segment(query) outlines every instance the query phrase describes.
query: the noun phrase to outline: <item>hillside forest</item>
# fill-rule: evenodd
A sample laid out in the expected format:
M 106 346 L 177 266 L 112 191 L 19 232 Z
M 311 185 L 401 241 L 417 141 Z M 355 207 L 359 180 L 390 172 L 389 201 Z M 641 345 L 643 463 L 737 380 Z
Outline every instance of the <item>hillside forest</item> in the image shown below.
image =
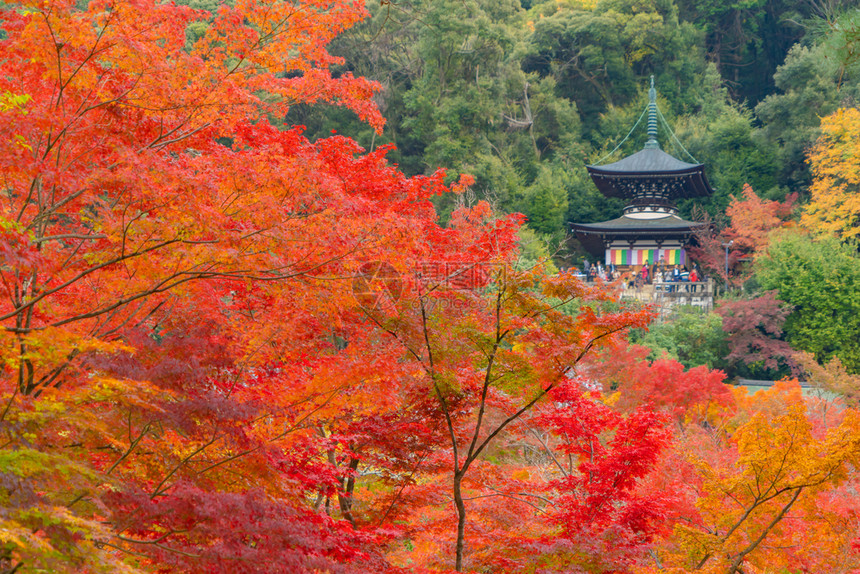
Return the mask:
M 860 572 L 860 8 L 851 0 L 148 0 L 22 0 L 0 4 L 0 573 L 569 573 L 838 574 Z M 600 195 L 584 169 L 640 150 L 647 136 L 639 123 L 652 74 L 658 91 L 661 147 L 679 159 L 704 163 L 715 195 L 679 206 L 684 216 L 707 224 L 690 253 L 721 292 L 712 312 L 683 308 L 661 321 L 653 307 L 619 297 L 619 285 L 584 282 L 568 271 L 588 257 L 568 225 L 618 217 L 623 204 Z M 738 382 L 749 378 L 775 382 L 754 394 Z

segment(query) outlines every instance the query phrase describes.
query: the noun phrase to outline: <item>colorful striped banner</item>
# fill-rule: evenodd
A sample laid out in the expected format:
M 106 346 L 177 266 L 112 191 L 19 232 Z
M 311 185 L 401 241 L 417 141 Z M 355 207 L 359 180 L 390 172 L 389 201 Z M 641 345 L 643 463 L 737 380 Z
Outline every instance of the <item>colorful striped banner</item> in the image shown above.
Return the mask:
M 609 249 L 606 252 L 606 265 L 613 264 L 617 266 L 639 266 L 644 265 L 646 261 L 650 264 L 657 264 L 662 256 L 667 265 L 686 265 L 686 251 L 681 249 Z

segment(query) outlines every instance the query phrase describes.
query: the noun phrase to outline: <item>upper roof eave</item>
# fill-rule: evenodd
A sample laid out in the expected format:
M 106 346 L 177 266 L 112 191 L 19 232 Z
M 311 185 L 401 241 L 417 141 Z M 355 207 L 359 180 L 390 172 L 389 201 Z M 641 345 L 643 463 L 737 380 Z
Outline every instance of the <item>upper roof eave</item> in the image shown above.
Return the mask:
M 595 185 L 602 194 L 609 197 L 627 198 L 629 195 L 621 184 L 625 179 L 638 178 L 648 178 L 675 177 L 683 180 L 682 190 L 672 195 L 676 198 L 685 197 L 689 198 L 710 196 L 713 192 L 705 174 L 703 165 L 699 164 L 683 170 L 658 172 L 633 172 L 603 171 L 600 167 L 586 166 L 590 176 Z

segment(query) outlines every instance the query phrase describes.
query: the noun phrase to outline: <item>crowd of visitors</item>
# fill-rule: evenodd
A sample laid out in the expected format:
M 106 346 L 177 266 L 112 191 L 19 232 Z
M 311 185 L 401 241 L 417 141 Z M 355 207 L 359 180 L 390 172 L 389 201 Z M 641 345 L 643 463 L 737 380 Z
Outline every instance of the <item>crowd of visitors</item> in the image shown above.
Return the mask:
M 585 260 L 583 267 L 583 276 L 587 282 L 592 282 L 599 278 L 600 280 L 608 282 L 617 280 L 621 278 L 621 274 L 614 264 L 605 267 L 600 263 L 592 264 Z
M 693 285 L 685 285 L 685 290 L 695 292 L 697 283 L 705 280 L 697 264 L 693 264 L 690 268 L 686 265 L 669 265 L 662 256 L 658 263 L 650 264 L 647 260 L 636 272 L 630 271 L 624 274 L 624 278 L 630 288 L 640 288 L 644 285 L 653 284 L 661 286 L 666 292 L 674 292 L 679 286 L 675 283 L 687 283 Z M 605 266 L 600 262 L 593 264 L 585 259 L 582 269 L 582 276 L 587 282 L 592 282 L 598 279 L 608 282 L 622 279 L 622 272 L 613 264 Z

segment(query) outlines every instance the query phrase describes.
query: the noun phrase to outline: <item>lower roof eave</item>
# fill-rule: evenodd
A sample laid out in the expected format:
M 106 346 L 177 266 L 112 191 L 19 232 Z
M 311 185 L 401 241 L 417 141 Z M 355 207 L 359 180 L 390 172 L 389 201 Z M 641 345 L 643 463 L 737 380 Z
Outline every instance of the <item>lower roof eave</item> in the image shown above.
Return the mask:
M 586 227 L 576 224 L 571 225 L 572 230 L 578 234 L 599 235 L 655 235 L 678 234 L 688 234 L 695 233 L 698 227 L 654 228 L 629 228 L 621 229 L 609 227 L 603 228 Z

